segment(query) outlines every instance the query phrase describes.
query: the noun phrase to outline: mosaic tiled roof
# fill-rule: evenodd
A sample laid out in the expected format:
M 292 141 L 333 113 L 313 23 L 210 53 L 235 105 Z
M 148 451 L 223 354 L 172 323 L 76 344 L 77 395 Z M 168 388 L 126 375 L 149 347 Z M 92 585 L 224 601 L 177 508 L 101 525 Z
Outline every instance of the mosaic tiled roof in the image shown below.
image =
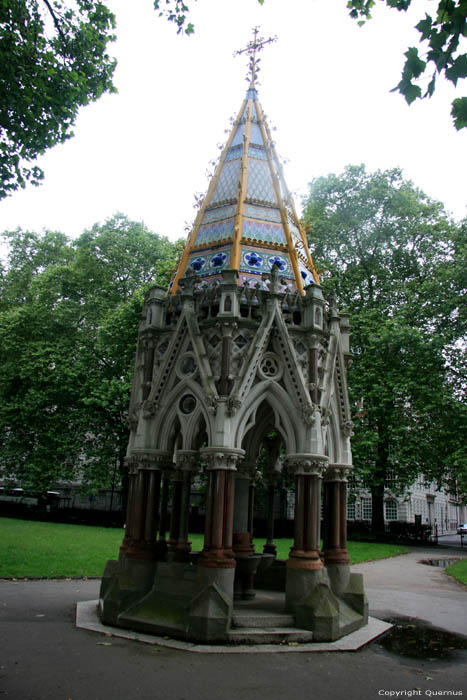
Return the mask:
M 200 277 L 203 284 L 208 285 L 219 279 L 221 270 L 228 268 L 239 271 L 239 285 L 263 285 L 262 274 L 271 271 L 274 264 L 278 266 L 284 284 L 303 293 L 303 287 L 319 281 L 308 247 L 304 231 L 298 219 L 292 197 L 287 187 L 267 122 L 261 107 L 255 85 L 252 81 L 226 143 L 199 211 L 172 283 L 172 294 L 176 291 L 179 282 L 189 266 Z

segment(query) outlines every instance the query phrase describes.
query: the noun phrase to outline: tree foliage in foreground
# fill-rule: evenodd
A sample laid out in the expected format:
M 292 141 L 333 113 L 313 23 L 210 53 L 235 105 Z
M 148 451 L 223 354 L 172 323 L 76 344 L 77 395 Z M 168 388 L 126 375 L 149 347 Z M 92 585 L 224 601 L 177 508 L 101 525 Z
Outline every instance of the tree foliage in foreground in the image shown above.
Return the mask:
M 96 225 L 73 241 L 54 231 L 41 234 L 19 231 L 4 234 L 9 242 L 9 258 L 0 283 L 0 473 L 3 479 L 19 480 L 24 487 L 42 491 L 61 479 L 81 479 L 84 486 L 95 488 L 120 479 L 128 437 L 126 419 L 138 325 L 144 292 L 152 283 L 167 284 L 180 247 L 149 231 L 141 224 L 118 214 L 103 225 Z
M 466 267 L 466 226 L 452 223 L 441 204 L 432 201 L 403 178 L 398 169 L 368 174 L 363 166 L 351 166 L 339 176 L 331 175 L 313 180 L 305 207 L 305 218 L 311 230 L 310 241 L 314 256 L 323 268 L 323 284 L 336 292 L 341 306 L 351 313 L 351 345 L 355 360 L 349 372 L 351 401 L 355 409 L 354 461 L 356 473 L 372 491 L 374 527 L 381 529 L 383 522 L 384 485 L 393 476 L 402 490 L 421 475 L 467 494 L 467 463 L 462 445 L 467 426 L 465 345 L 466 321 L 462 300 L 467 290 Z
M 461 42 L 467 35 L 467 0 L 440 0 L 437 5 L 433 3 L 431 14 L 425 13 L 425 17 L 418 22 L 416 28 L 420 34 L 420 40 L 426 48 L 426 53 L 420 56 L 418 48 L 410 46 L 405 54 L 405 61 L 400 82 L 394 89 L 403 95 L 409 105 L 418 98 L 431 97 L 435 90 L 437 76 L 441 74 L 456 87 L 459 80 L 467 77 L 467 54 L 460 52 Z M 372 9 L 376 4 L 375 0 L 349 0 L 348 5 L 351 17 L 360 18 L 359 24 L 364 24 L 366 19 L 370 19 Z M 467 97 L 460 97 L 453 100 L 451 113 L 456 129 L 467 128 Z M 387 6 L 406 12 L 413 0 L 385 0 Z M 431 69 L 431 75 L 424 90 L 420 85 L 420 81 Z
M 107 52 L 108 46 L 114 39 L 115 17 L 101 0 L 0 0 L 0 200 L 28 184 L 39 185 L 45 174 L 35 161 L 45 151 L 73 136 L 72 130 L 80 107 L 97 100 L 102 94 L 114 92 L 113 78 L 116 62 Z M 440 0 L 436 12 L 421 19 L 417 25 L 422 41 L 429 45 L 426 55 L 420 56 L 416 47 L 408 48 L 402 79 L 397 87 L 409 103 L 419 97 L 431 96 L 435 89 L 437 75 L 441 73 L 454 84 L 467 76 L 467 55 L 460 52 L 461 40 L 467 36 L 467 0 Z M 183 0 L 152 0 L 159 15 L 174 23 L 179 33 L 192 34 L 195 27 L 188 21 L 189 5 Z M 348 0 L 351 17 L 369 19 L 376 0 Z M 457 130 L 467 126 L 467 98 L 461 97 L 453 101 L 452 113 Z M 389 7 L 406 11 L 412 0 L 385 0 Z M 418 83 L 431 65 L 433 73 L 424 93 Z
M 115 91 L 112 81 L 116 61 L 107 55 L 107 44 L 114 40 L 113 30 L 115 26 L 115 17 L 100 0 L 53 0 L 0 0 L 0 199 L 29 183 L 38 184 L 43 178 L 43 172 L 33 161 L 46 150 L 72 136 L 72 129 L 80 107 L 96 100 L 105 92 Z

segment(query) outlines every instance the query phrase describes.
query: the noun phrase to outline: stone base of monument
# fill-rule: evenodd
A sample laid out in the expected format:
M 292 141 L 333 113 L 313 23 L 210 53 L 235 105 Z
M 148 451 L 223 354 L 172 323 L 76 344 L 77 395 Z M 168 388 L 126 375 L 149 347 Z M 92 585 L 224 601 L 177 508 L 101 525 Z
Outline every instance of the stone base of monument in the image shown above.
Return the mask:
M 351 633 L 368 623 L 368 605 L 363 586 L 363 577 L 359 574 L 351 574 L 347 565 L 340 565 L 340 577 L 335 570 L 330 577 L 325 569 L 315 571 L 292 569 L 287 570 L 286 593 L 286 609 L 294 615 L 297 627 L 312 630 L 315 641 L 333 641 Z
M 137 631 L 103 624 L 98 615 L 98 600 L 77 603 L 76 627 L 111 637 L 120 638 L 172 649 L 197 653 L 214 653 L 218 654 L 243 653 L 288 653 L 348 651 L 355 651 L 374 640 L 391 629 L 392 625 L 383 621 L 369 617 L 367 625 L 348 635 L 333 642 L 319 642 L 296 638 L 288 638 L 284 635 L 285 627 L 280 628 L 281 635 L 274 635 L 275 628 L 252 627 L 232 629 L 231 633 L 234 637 L 230 643 L 212 644 L 191 642 Z M 254 622 L 259 624 L 257 611 L 250 610 L 248 624 Z M 300 631 L 295 629 L 294 633 L 300 637 Z M 235 635 L 236 630 L 244 636 Z M 240 617 L 246 618 L 241 610 Z M 270 641 L 272 635 L 274 644 Z M 251 638 L 254 632 L 255 638 Z
M 329 575 L 325 570 L 311 571 L 287 568 L 279 562 L 259 570 L 254 600 L 234 600 L 234 579 L 235 569 L 198 566 L 196 558 L 186 563 L 172 561 L 162 562 L 137 561 L 121 555 L 119 561 L 108 561 L 102 580 L 99 605 L 100 620 L 105 624 L 146 633 L 201 643 L 267 644 L 278 643 L 332 642 L 348 635 L 365 626 L 368 621 L 368 606 L 364 592 L 362 577 L 341 566 Z M 273 580 L 276 586 L 268 586 Z

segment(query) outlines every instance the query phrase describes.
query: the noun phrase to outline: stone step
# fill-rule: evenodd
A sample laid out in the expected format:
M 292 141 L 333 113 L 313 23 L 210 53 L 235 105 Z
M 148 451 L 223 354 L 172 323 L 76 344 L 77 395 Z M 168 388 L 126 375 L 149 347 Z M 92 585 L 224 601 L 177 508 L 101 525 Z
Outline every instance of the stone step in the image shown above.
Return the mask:
M 292 627 L 272 627 L 264 628 L 252 627 L 250 628 L 241 628 L 231 629 L 228 635 L 228 641 L 235 644 L 283 644 L 311 642 L 313 638 L 313 633 L 308 630 L 304 630 Z
M 294 616 L 286 613 L 271 613 L 265 614 L 245 613 L 240 613 L 234 612 L 232 618 L 232 628 L 267 628 L 294 627 L 295 621 Z

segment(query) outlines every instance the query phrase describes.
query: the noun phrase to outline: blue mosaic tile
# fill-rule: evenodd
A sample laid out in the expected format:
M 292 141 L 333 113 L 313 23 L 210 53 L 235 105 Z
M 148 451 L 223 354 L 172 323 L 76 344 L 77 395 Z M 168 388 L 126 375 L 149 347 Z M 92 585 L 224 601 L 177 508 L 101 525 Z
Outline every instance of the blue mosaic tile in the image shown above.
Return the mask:
M 206 259 L 203 257 L 198 257 L 192 260 L 191 260 L 189 264 L 191 268 L 192 268 L 194 272 L 201 272 L 205 266 L 206 264 Z
M 264 145 L 264 144 L 260 128 L 258 124 L 254 122 L 253 121 L 251 130 L 250 143 L 255 144 Z
M 276 208 L 264 207 L 260 205 L 246 203 L 244 207 L 244 215 L 253 218 L 260 219 L 268 221 L 281 223 L 281 219 L 280 210 Z
M 277 204 L 269 168 L 267 162 L 251 159 L 249 163 L 248 171 L 247 198 Z
M 212 209 L 208 209 L 206 210 L 202 221 L 202 225 L 216 221 L 219 221 L 234 216 L 236 211 L 236 205 L 226 205 L 228 206 L 223 206 Z
M 267 154 L 265 148 L 254 144 L 250 144 L 248 152 L 249 157 L 250 157 L 262 160 L 267 160 Z
M 248 219 L 244 219 L 242 237 L 277 245 L 286 245 L 285 233 L 281 224 L 273 223 L 268 223 L 260 221 L 253 221 Z
M 210 267 L 214 269 L 219 269 L 223 268 L 227 259 L 227 253 L 223 252 L 219 252 L 212 256 L 212 257 L 210 261 Z
M 194 244 L 196 246 L 206 245 L 230 238 L 233 236 L 234 224 L 234 218 L 230 218 L 219 222 L 204 224 L 200 227 L 196 238 Z
M 244 261 L 249 268 L 258 269 L 263 269 L 263 265 L 264 261 L 263 257 L 254 251 L 248 251 L 243 255 Z
M 231 147 L 241 145 L 243 144 L 243 136 L 245 132 L 245 123 L 243 120 L 238 126 L 235 133 L 233 140 L 231 144 Z
M 229 148 L 225 158 L 225 162 L 226 162 L 237 159 L 237 158 L 241 158 L 243 153 L 243 144 L 240 144 Z
M 259 274 L 263 272 L 271 272 L 273 263 L 279 258 L 281 262 L 282 266 L 280 271 L 282 276 L 294 279 L 292 268 L 287 254 L 278 255 L 272 251 L 254 249 L 252 248 L 243 248 L 241 257 L 240 272 L 245 272 Z
M 224 164 L 222 170 L 219 181 L 210 203 L 211 205 L 217 202 L 236 198 L 238 194 L 238 186 L 241 160 L 235 160 Z
M 311 271 L 306 268 L 300 260 L 299 263 L 299 268 L 302 280 L 302 283 L 304 287 L 314 283 L 314 279 L 312 274 Z
M 269 265 L 272 271 L 273 266 L 275 265 L 278 269 L 281 272 L 285 272 L 287 268 L 287 261 L 284 257 L 277 255 L 269 257 L 268 262 Z
M 188 264 L 196 274 L 202 277 L 211 277 L 215 275 L 219 276 L 219 272 L 223 269 L 228 268 L 230 263 L 230 248 L 223 248 L 222 250 L 210 252 L 202 255 L 197 255 L 195 251 L 190 257 Z

